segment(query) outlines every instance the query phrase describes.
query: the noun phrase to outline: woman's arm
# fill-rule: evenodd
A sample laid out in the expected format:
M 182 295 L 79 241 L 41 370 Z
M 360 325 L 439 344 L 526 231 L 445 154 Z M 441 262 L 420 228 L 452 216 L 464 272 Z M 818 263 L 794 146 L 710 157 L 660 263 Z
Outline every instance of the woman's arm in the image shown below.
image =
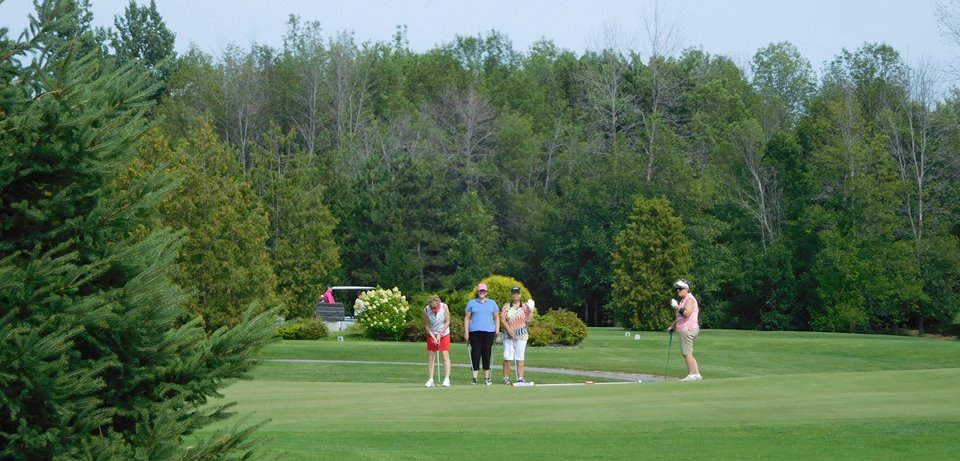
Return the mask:
M 448 306 L 446 304 L 442 304 L 442 308 L 444 311 L 445 316 L 444 314 L 445 321 L 442 330 L 441 328 L 441 333 L 445 331 L 449 328 L 450 324 L 450 314 Z
M 698 310 L 698 303 L 696 299 L 691 296 L 686 299 L 684 303 L 684 310 L 681 314 L 685 317 L 690 317 L 694 311 Z
M 428 336 L 433 337 L 435 341 L 436 339 L 434 336 L 434 332 L 432 331 L 431 326 L 429 321 L 429 317 L 427 311 L 428 307 L 425 307 L 423 312 L 424 326 L 428 335 Z
M 498 316 L 499 318 L 499 322 L 503 329 L 513 338 L 513 332 L 510 330 L 507 318 L 507 312 L 506 308 L 502 308 Z

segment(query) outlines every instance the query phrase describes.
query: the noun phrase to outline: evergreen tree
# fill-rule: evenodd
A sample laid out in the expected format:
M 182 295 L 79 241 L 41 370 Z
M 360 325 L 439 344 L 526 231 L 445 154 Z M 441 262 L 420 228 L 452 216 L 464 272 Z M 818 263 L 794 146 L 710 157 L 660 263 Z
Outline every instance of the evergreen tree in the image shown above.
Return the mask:
M 186 446 L 183 436 L 229 415 L 229 404 L 207 402 L 227 381 L 244 376 L 259 348 L 272 337 L 273 329 L 269 315 L 246 315 L 234 329 L 221 329 L 208 336 L 198 321 L 185 321 L 190 294 L 171 281 L 172 269 L 183 235 L 156 226 L 155 209 L 178 182 L 161 168 L 119 182 L 148 126 L 143 117 L 155 82 L 135 65 L 105 70 L 97 47 L 87 48 L 88 31 L 71 35 L 76 23 L 75 2 L 44 2 L 41 16 L 21 42 L 12 42 L 0 31 L 0 156 L 0 312 L 0 459 L 24 460 L 47 459 L 131 460 L 224 459 L 248 453 L 252 428 L 230 431 Z
M 283 135 L 275 125 L 267 135 L 264 148 L 258 146 L 252 150 L 253 166 L 250 172 L 254 188 L 265 204 L 269 215 L 270 223 L 268 246 L 271 252 L 279 291 L 292 316 L 303 317 L 313 316 L 314 305 L 320 298 L 326 285 L 331 283 L 340 269 L 340 252 L 332 236 L 337 223 L 324 200 L 324 188 L 319 182 L 319 171 L 309 156 L 294 144 L 294 132 Z
M 224 326 L 234 326 L 242 317 L 244 307 L 255 301 L 261 309 L 277 306 L 277 283 L 267 245 L 269 220 L 265 209 L 249 183 L 242 176 L 235 154 L 219 141 L 209 125 L 202 125 L 191 137 L 180 141 L 175 150 L 168 148 L 168 139 L 154 130 L 131 171 L 138 172 L 162 165 L 180 171 L 184 178 L 175 193 L 169 195 L 160 213 L 163 224 L 186 231 L 186 240 L 177 260 L 174 281 L 197 292 L 188 308 L 192 314 L 202 317 L 208 332 Z
M 149 6 L 139 6 L 135 0 L 130 0 L 122 16 L 115 16 L 114 23 L 116 30 L 103 31 L 98 29 L 99 34 L 107 37 L 118 61 L 122 63 L 134 60 L 150 70 L 161 83 L 153 97 L 158 102 L 168 95 L 166 87 L 168 79 L 175 69 L 177 63 L 175 59 L 176 54 L 174 49 L 175 35 L 165 24 L 157 8 L 155 0 L 150 0 Z
M 452 220 L 455 226 L 455 236 L 450 240 L 451 247 L 448 253 L 449 263 L 454 265 L 452 274 L 446 278 L 449 282 L 443 285 L 458 288 L 475 285 L 479 279 L 500 269 L 502 259 L 498 250 L 499 230 L 494 222 L 493 217 L 486 209 L 479 196 L 474 192 L 469 192 L 461 197 Z
M 657 330 L 666 328 L 673 319 L 668 302 L 672 294 L 670 290 L 674 279 L 688 276 L 692 267 L 692 262 L 680 219 L 674 216 L 668 201 L 664 199 L 651 199 L 637 198 L 627 224 L 615 238 L 616 249 L 613 255 L 613 277 L 612 292 L 614 307 L 618 320 L 626 329 Z
M 111 41 L 118 57 L 123 61 L 135 59 L 141 60 L 142 64 L 148 68 L 155 69 L 166 59 L 175 55 L 174 46 L 175 34 L 167 27 L 157 9 L 155 0 L 151 0 L 149 6 L 138 6 L 135 0 L 130 0 L 123 16 L 117 16 L 114 21 L 116 32 Z

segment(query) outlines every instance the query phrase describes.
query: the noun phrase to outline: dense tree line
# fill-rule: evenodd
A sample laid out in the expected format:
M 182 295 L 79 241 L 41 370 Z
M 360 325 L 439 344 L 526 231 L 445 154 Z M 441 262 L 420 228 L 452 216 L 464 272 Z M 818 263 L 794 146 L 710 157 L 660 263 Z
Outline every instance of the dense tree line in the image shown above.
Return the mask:
M 522 279 L 545 305 L 572 308 L 591 324 L 613 323 L 617 300 L 612 295 L 615 243 L 636 198 L 664 198 L 682 222 L 693 262 L 690 276 L 704 301 L 708 324 L 719 327 L 870 332 L 902 328 L 943 329 L 956 316 L 960 258 L 957 211 L 957 97 L 933 92 L 931 70 L 910 68 L 893 48 L 878 43 L 840 52 L 818 75 L 791 43 L 774 43 L 756 52 L 747 70 L 698 48 L 671 55 L 649 55 L 613 47 L 577 54 L 544 41 L 521 53 L 499 32 L 459 37 L 423 53 L 410 50 L 401 27 L 391 42 L 360 42 L 351 34 L 324 35 L 320 25 L 291 16 L 282 47 L 227 48 L 218 59 L 195 48 L 179 59 L 160 110 L 171 137 L 209 119 L 261 197 L 269 200 L 277 179 L 265 179 L 255 171 L 282 172 L 289 164 L 311 168 L 289 194 L 306 196 L 325 218 L 306 216 L 303 204 L 272 208 L 270 246 L 277 263 L 276 242 L 321 220 L 332 225 L 326 242 L 299 254 L 319 265 L 289 285 L 308 284 L 289 302 L 307 307 L 327 280 L 398 287 L 407 292 L 461 289 L 488 273 L 506 273 Z
M 612 295 L 616 242 L 636 198 L 663 198 L 681 221 L 694 263 L 689 276 L 704 300 L 707 323 L 719 327 L 878 332 L 905 327 L 940 330 L 955 319 L 960 261 L 957 197 L 958 154 L 955 92 L 935 92 L 932 69 L 908 67 L 894 48 L 869 43 L 856 50 L 843 50 L 817 74 L 791 43 L 774 43 L 757 51 L 746 70 L 701 48 L 669 53 L 663 43 L 651 43 L 649 55 L 618 47 L 616 37 L 608 34 L 607 45 L 578 55 L 545 39 L 524 52 L 514 50 L 509 38 L 497 32 L 461 37 L 422 53 L 409 49 L 402 26 L 390 42 L 360 42 L 351 33 L 326 34 L 318 23 L 291 16 L 282 46 L 226 47 L 217 58 L 198 48 L 172 58 L 172 38 L 155 9 L 132 3 L 113 30 L 97 30 L 91 48 L 101 48 L 105 60 L 140 62 L 158 81 L 155 148 L 142 154 L 152 158 L 177 150 L 180 166 L 200 182 L 184 190 L 198 215 L 188 218 L 182 205 L 167 205 L 163 220 L 209 240 L 215 234 L 204 212 L 220 203 L 230 209 L 217 216 L 222 236 L 237 248 L 210 252 L 211 245 L 187 245 L 180 257 L 181 282 L 206 296 L 195 308 L 213 327 L 229 324 L 237 302 L 263 298 L 294 316 L 306 315 L 327 282 L 397 286 L 406 292 L 462 289 L 489 273 L 506 273 L 524 280 L 545 306 L 572 308 L 591 324 L 611 324 L 621 300 Z M 250 188 L 254 196 L 205 186 L 214 183 Z M 222 274 L 204 273 L 205 257 L 219 262 Z M 89 11 L 75 26 L 89 28 Z M 265 228 L 248 213 L 266 216 Z
M 881 332 L 908 328 L 938 332 L 954 322 L 960 309 L 960 93 L 936 91 L 932 69 L 911 67 L 887 44 L 842 51 L 817 73 L 789 42 L 759 49 L 746 69 L 700 48 L 672 52 L 658 32 L 647 55 L 609 43 L 580 55 L 542 40 L 526 51 L 514 50 L 509 38 L 497 32 L 461 37 L 422 53 L 409 49 L 402 26 L 390 42 L 360 42 L 350 33 L 325 34 L 320 25 L 291 15 L 282 46 L 227 47 L 216 57 L 200 49 L 175 56 L 174 39 L 155 6 L 131 3 L 110 29 L 92 29 L 89 0 L 40 0 L 28 31 L 14 39 L 0 27 L 0 432 L 0 459 L 233 459 L 249 455 L 251 428 L 236 428 L 195 446 L 184 446 L 184 436 L 228 414 L 229 405 L 207 405 L 219 388 L 248 371 L 251 357 L 275 333 L 274 316 L 308 317 L 327 282 L 398 287 L 406 293 L 465 291 L 491 273 L 520 279 L 543 308 L 570 308 L 590 324 L 661 329 L 671 278 L 692 280 L 709 327 Z M 938 8 L 942 24 L 960 45 L 959 9 L 953 1 Z

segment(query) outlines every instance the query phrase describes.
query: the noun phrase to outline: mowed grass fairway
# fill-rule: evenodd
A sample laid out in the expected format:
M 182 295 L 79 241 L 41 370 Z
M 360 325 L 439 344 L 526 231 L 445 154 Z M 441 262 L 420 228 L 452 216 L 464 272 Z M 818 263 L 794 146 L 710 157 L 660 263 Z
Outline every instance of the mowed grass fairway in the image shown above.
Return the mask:
M 426 353 L 422 344 L 377 342 L 356 340 L 288 341 L 273 344 L 263 351 L 263 359 L 310 359 L 381 363 L 264 362 L 255 369 L 253 378 L 225 389 L 225 400 L 238 402 L 237 411 L 254 422 L 269 420 L 259 432 L 274 457 L 289 460 L 417 460 L 428 459 L 617 460 L 650 459 L 739 460 L 851 460 L 958 459 L 960 431 L 960 341 L 922 338 L 832 334 L 704 330 L 695 346 L 705 381 L 548 386 L 538 384 L 603 380 L 558 374 L 527 373 L 538 387 L 470 386 L 468 368 L 455 367 L 452 388 L 424 389 Z M 639 341 L 617 329 L 593 328 L 582 347 L 528 349 L 528 366 L 663 375 L 667 352 L 667 334 L 643 331 Z M 686 372 L 674 337 L 669 374 L 678 378 Z M 451 352 L 454 363 L 467 363 L 466 346 L 456 343 Z M 499 365 L 501 349 L 496 347 L 494 364 Z M 502 374 L 494 369 L 495 383 Z

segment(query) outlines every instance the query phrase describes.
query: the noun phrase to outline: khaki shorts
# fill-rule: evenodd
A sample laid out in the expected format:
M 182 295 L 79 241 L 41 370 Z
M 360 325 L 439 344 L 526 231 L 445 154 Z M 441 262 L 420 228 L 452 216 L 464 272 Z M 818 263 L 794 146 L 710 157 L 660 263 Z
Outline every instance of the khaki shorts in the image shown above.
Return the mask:
M 699 335 L 699 328 L 690 330 L 682 331 L 678 331 L 680 338 L 681 353 L 684 355 L 691 355 L 693 351 L 693 347 L 694 339 Z

